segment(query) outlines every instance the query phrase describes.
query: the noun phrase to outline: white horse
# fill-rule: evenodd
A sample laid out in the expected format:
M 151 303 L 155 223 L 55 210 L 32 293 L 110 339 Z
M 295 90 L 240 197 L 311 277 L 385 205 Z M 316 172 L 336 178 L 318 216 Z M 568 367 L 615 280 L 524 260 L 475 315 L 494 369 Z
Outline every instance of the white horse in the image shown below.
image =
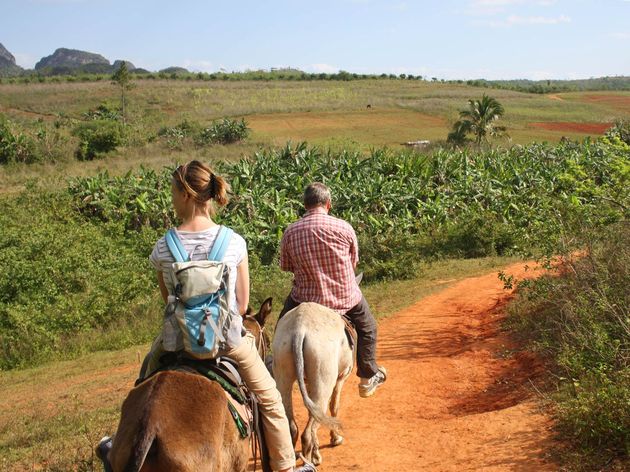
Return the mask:
M 322 462 L 317 434 L 320 423 L 331 429 L 331 446 L 338 446 L 344 441 L 340 434 L 341 424 L 337 418 L 342 387 L 353 368 L 353 354 L 344 330 L 344 322 L 339 314 L 330 309 L 315 303 L 303 303 L 281 317 L 276 327 L 273 343 L 273 373 L 280 392 L 288 419 L 294 446 L 298 437 L 298 428 L 293 415 L 292 396 L 293 385 L 296 379 L 305 405 L 309 413 L 309 420 L 301 436 L 302 452 L 306 459 L 317 466 Z M 329 406 L 331 417 L 325 413 Z

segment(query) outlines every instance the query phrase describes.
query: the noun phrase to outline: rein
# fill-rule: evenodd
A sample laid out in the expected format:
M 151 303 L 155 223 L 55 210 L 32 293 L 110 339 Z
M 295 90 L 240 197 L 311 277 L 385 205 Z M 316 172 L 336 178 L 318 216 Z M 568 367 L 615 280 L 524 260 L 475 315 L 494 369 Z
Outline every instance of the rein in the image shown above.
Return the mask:
M 265 340 L 265 327 L 260 324 L 255 317 L 255 315 L 248 315 L 243 319 L 253 322 L 258 327 L 260 335 L 256 340 L 255 344 L 260 357 L 264 360 L 266 356 L 267 352 L 267 346 Z

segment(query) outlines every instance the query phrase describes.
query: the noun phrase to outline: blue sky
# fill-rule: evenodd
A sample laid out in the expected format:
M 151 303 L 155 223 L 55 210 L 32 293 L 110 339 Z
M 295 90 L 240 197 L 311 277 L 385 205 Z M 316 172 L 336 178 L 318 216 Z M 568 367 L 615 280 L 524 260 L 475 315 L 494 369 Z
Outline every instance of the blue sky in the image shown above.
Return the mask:
M 404 73 L 449 79 L 488 78 L 568 79 L 630 74 L 630 0 L 445 0 L 439 1 L 389 0 L 242 0 L 238 1 L 162 0 L 0 0 L 0 41 L 16 58 L 18 64 L 29 68 L 59 47 L 80 49 L 101 54 L 110 60 L 128 59 L 138 67 L 155 70 L 171 66 L 182 66 L 195 71 L 241 70 L 277 67 L 293 67 L 312 72 L 333 72 L 341 69 L 358 73 Z

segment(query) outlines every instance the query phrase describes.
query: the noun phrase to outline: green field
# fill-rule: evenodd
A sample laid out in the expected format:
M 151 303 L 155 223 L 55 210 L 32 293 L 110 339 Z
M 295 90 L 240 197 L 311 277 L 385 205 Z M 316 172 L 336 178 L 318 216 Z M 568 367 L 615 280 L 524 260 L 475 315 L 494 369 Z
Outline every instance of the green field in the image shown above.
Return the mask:
M 118 90 L 107 82 L 0 84 L 0 134 L 10 132 L 28 144 L 20 148 L 36 157 L 35 163 L 13 162 L 0 165 L 0 362 L 0 463 L 5 470 L 92 470 L 95 461 L 90 448 L 99 435 L 114 428 L 120 401 L 130 386 L 134 360 L 159 329 L 160 297 L 147 257 L 154 242 L 174 220 L 170 202 L 168 166 L 195 158 L 210 162 L 231 182 L 234 192 L 229 207 L 217 216 L 245 236 L 250 252 L 253 305 L 272 295 L 278 312 L 291 278 L 277 268 L 277 245 L 283 230 L 301 214 L 300 194 L 306 181 L 323 180 L 333 189 L 335 214 L 349 220 L 357 230 L 361 247 L 361 268 L 366 274 L 365 294 L 378 316 L 387 316 L 451 281 L 497 268 L 513 257 L 539 256 L 543 260 L 585 248 L 610 226 L 627 224 L 629 214 L 630 146 L 627 123 L 602 137 L 615 120 L 630 119 L 630 92 L 571 92 L 546 95 L 474 87 L 463 84 L 398 80 L 319 81 L 246 81 L 138 80 L 128 95 L 127 125 L 116 149 L 86 161 L 74 157 L 81 143 L 76 130 L 89 125 L 121 127 L 118 120 L 91 121 L 90 114 L 102 104 L 115 111 L 119 102 Z M 456 150 L 442 146 L 458 112 L 486 92 L 506 108 L 502 121 L 510 136 L 481 149 Z M 575 350 L 586 350 L 584 366 L 598 365 L 604 383 L 628 373 L 629 335 L 623 330 L 596 319 Z M 222 117 L 244 118 L 252 129 L 249 138 L 233 144 L 198 144 L 189 129 L 201 129 Z M 609 446 L 619 455 L 620 424 L 605 417 L 594 441 L 616 428 Z M 416 152 L 402 145 L 405 141 L 425 139 L 434 145 Z M 589 407 L 598 405 L 599 385 L 592 381 L 592 390 L 583 394 Z M 599 362 L 599 347 L 616 346 L 621 354 Z M 0 142 L 0 151 L 7 153 L 21 145 L 19 140 Z M 592 424 L 589 409 L 581 411 L 579 426 Z M 596 293 L 584 305 L 604 304 Z M 34 378 L 43 378 L 47 388 L 38 388 Z
M 194 157 L 209 159 L 232 159 L 249 154 L 259 146 L 282 145 L 288 140 L 299 141 L 306 140 L 313 144 L 366 150 L 372 147 L 390 146 L 397 149 L 406 141 L 417 140 L 444 141 L 452 124 L 469 100 L 487 93 L 498 99 L 507 111 L 503 120 L 510 138 L 496 143 L 503 146 L 540 141 L 556 142 L 564 136 L 575 139 L 602 133 L 579 129 L 579 124 L 596 125 L 603 130 L 616 119 L 630 117 L 630 92 L 576 92 L 545 95 L 471 87 L 466 85 L 397 80 L 383 80 L 304 82 L 286 81 L 259 82 L 255 81 L 220 82 L 151 80 L 135 80 L 136 87 L 129 92 L 129 120 L 132 129 L 130 142 L 110 157 L 96 163 L 59 162 L 55 167 L 0 169 L 0 192 L 38 175 L 86 175 L 101 167 L 121 172 L 142 163 L 156 167 Z M 119 99 L 117 89 L 107 81 L 81 83 L 0 84 L 0 113 L 33 133 L 42 128 L 52 130 L 54 122 L 84 120 L 83 114 L 103 103 L 116 107 Z M 192 147 L 173 149 L 151 140 L 161 127 L 175 125 L 187 119 L 204 125 L 223 116 L 245 117 L 252 129 L 252 137 L 244 144 L 229 148 L 217 147 L 199 149 Z M 57 160 L 71 159 L 76 144 L 62 127 L 61 156 Z M 557 122 L 573 125 L 546 129 L 539 124 Z

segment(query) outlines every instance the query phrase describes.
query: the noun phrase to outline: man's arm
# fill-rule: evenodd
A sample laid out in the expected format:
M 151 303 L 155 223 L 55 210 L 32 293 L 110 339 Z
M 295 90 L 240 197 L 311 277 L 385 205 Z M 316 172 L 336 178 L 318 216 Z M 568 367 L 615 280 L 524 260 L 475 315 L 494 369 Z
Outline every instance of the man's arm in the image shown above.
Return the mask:
M 280 266 L 281 270 L 290 272 L 294 272 L 294 268 L 288 249 L 288 244 L 286 236 L 286 232 L 282 238 L 280 246 Z
M 351 242 L 350 249 L 351 261 L 354 269 L 355 267 L 355 270 L 359 260 L 359 255 L 358 242 L 357 237 L 355 231 L 351 227 Z

